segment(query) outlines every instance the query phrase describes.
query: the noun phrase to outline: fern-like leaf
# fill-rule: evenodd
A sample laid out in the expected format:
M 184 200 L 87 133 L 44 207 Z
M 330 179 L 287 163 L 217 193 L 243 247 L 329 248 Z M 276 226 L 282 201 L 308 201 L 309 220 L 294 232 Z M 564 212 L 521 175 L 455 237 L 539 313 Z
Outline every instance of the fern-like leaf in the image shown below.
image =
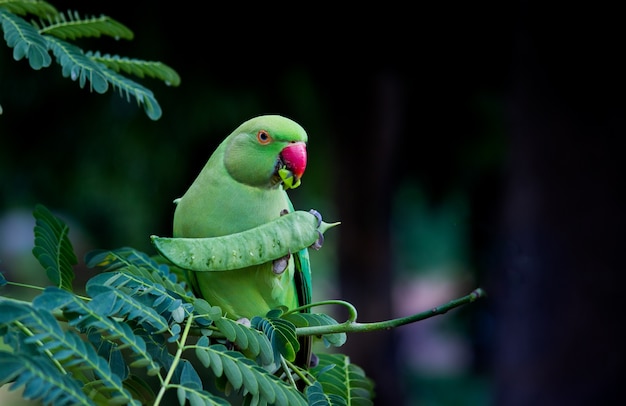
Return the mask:
M 274 355 L 271 343 L 266 335 L 257 330 L 225 317 L 221 317 L 213 322 L 218 330 L 246 356 L 253 359 L 258 357 L 260 365 L 270 365 L 274 360 Z
M 335 394 L 328 394 L 324 393 L 323 387 L 319 382 L 315 382 L 315 383 L 307 387 L 306 392 L 307 401 L 309 406 L 347 406 L 348 404 L 346 399 L 342 397 Z
M 32 14 L 41 17 L 59 14 L 55 7 L 44 1 L 40 0 L 0 0 L 0 6 L 15 14 L 21 15 Z
M 49 358 L 41 356 L 31 356 L 0 351 L 0 385 L 13 381 L 9 389 L 25 388 L 22 395 L 25 399 L 40 400 L 43 404 L 56 405 L 94 405 L 93 401 L 83 392 L 81 383 L 69 374 L 60 374 L 51 362 Z
M 126 96 L 126 100 L 130 102 L 130 96 L 133 95 L 138 105 L 143 106 L 144 111 L 149 118 L 153 120 L 157 120 L 161 117 L 162 113 L 161 107 L 154 96 L 153 92 L 146 88 L 107 68 L 107 69 L 103 71 L 107 79 L 119 92 L 121 96 Z
M 193 302 L 197 300 L 192 296 L 188 296 L 183 284 L 177 283 L 175 274 L 170 273 L 166 265 L 160 265 L 145 254 L 130 248 L 122 248 L 114 251 L 97 251 L 89 253 L 86 259 L 87 265 L 92 267 L 96 266 L 108 271 L 92 278 L 88 283 L 88 287 L 99 285 L 122 290 L 144 305 L 151 308 L 166 319 L 170 326 L 170 341 L 177 340 L 181 331 L 180 323 L 193 314 L 194 308 Z M 198 316 L 195 321 L 201 326 L 205 327 L 211 324 L 211 321 Z
M 103 72 L 106 68 L 86 57 L 81 49 L 67 42 L 48 36 L 46 40 L 49 46 L 62 68 L 62 73 L 63 77 L 69 77 L 74 81 L 78 80 L 81 88 L 83 89 L 88 79 L 90 83 L 90 90 L 101 94 L 107 92 L 109 84 Z
M 174 282 L 176 281 L 176 275 L 170 274 L 167 266 L 156 261 L 145 253 L 138 251 L 131 247 L 123 247 L 112 250 L 103 250 L 99 249 L 88 252 L 85 256 L 86 265 L 91 268 L 99 268 L 105 271 L 113 271 L 122 269 L 129 266 L 133 266 L 148 270 L 152 273 L 157 272 L 161 274 Z
M 287 320 L 275 316 L 271 310 L 266 317 L 255 316 L 251 321 L 251 326 L 263 332 L 268 338 L 271 344 L 275 354 L 274 358 L 279 359 L 281 354 L 287 361 L 294 361 L 296 354 L 300 348 L 296 333 L 296 328 L 294 324 Z
M 17 62 L 26 56 L 32 69 L 37 70 L 51 65 L 52 59 L 48 52 L 48 46 L 45 40 L 37 31 L 33 26 L 20 17 L 7 11 L 0 7 L 0 21 L 6 42 L 9 47 L 13 48 L 13 57 Z
M 341 397 L 347 400 L 348 404 L 358 406 L 369 406 L 373 405 L 374 390 L 374 384 L 365 374 L 361 367 L 351 363 L 348 356 L 341 354 L 318 354 L 319 362 L 317 366 L 311 369 L 311 372 L 322 386 L 325 393 L 329 395 L 333 394 Z
M 114 374 L 120 377 L 121 380 L 126 381 L 129 376 L 129 368 L 125 361 L 121 352 L 118 347 L 117 343 L 107 340 L 103 340 L 101 334 L 95 329 L 90 329 L 86 334 L 88 340 L 94 348 L 98 356 L 105 360 Z
M 66 14 L 60 13 L 50 16 L 45 20 L 40 20 L 40 24 L 37 27 L 41 35 L 45 34 L 52 35 L 61 39 L 75 39 L 83 37 L 99 37 L 103 35 L 109 36 L 118 39 L 123 39 L 132 40 L 134 36 L 133 32 L 128 28 L 114 19 L 104 15 L 97 17 L 83 18 L 76 12 L 69 12 Z
M 81 49 L 60 39 L 48 36 L 46 36 L 47 41 L 50 48 L 57 59 L 57 61 L 62 67 L 62 73 L 63 77 L 69 77 L 73 80 L 78 81 L 81 88 L 85 86 L 86 81 L 89 80 L 90 84 L 90 90 L 94 90 L 98 93 L 105 93 L 108 89 L 109 83 L 130 101 L 130 96 L 133 95 L 139 105 L 143 105 L 144 111 L 151 119 L 156 120 L 160 117 L 162 113 L 161 109 L 152 92 L 148 89 L 124 77 L 109 69 L 104 65 L 93 60 L 86 56 Z
M 148 76 L 162 80 L 168 85 L 177 87 L 180 83 L 180 77 L 173 69 L 159 62 L 150 62 L 90 53 L 87 55 L 79 48 L 66 42 L 65 39 L 72 40 L 83 37 L 98 37 L 104 35 L 116 38 L 132 39 L 134 35 L 126 26 L 107 16 L 83 18 L 77 12 L 59 13 L 46 3 L 33 0 L 12 1 L 8 0 L 0 0 L 0 25 L 4 33 L 4 37 L 9 47 L 13 48 L 13 56 L 16 61 L 27 58 L 31 67 L 36 70 L 50 66 L 53 61 L 49 53 L 51 49 L 62 69 L 62 75 L 80 83 L 82 89 L 89 80 L 91 90 L 101 94 L 106 92 L 110 84 L 129 100 L 132 95 L 151 120 L 158 120 L 162 114 L 161 107 L 151 91 L 143 86 L 119 74 L 120 70 L 141 77 Z M 39 22 L 27 22 L 17 14 L 33 13 L 41 17 Z
M 91 268 L 100 268 L 104 271 L 110 272 L 117 270 L 123 270 L 130 275 L 135 275 L 155 284 L 161 285 L 167 290 L 172 292 L 182 298 L 189 296 L 184 284 L 177 281 L 177 276 L 169 271 L 168 265 L 163 264 L 159 264 L 146 254 L 129 247 L 124 247 L 114 250 L 95 250 L 86 254 L 85 259 L 86 265 Z
M 23 302 L 0 301 L 0 325 L 4 325 L 8 328 L 25 333 L 22 343 L 29 345 L 42 355 L 50 358 L 58 367 L 62 367 L 65 373 L 70 373 L 85 384 L 89 383 L 90 387 L 107 387 L 106 393 L 111 394 L 107 401 L 114 403 L 120 401 L 124 403 L 133 403 L 133 398 L 123 387 L 121 380 L 117 375 L 113 374 L 106 361 L 97 355 L 93 347 L 87 344 L 72 330 L 64 330 L 50 313 L 36 305 L 46 302 L 45 293 L 34 299 L 32 307 Z M 15 348 L 21 348 L 18 344 Z
M 166 85 L 173 86 L 179 86 L 181 81 L 179 74 L 174 70 L 168 66 L 160 62 L 138 60 L 125 57 L 121 57 L 116 55 L 112 56 L 108 54 L 102 55 L 98 52 L 93 52 L 89 51 L 85 54 L 92 59 L 105 65 L 116 72 L 122 71 L 136 76 L 142 78 L 146 76 L 162 80 Z
M 34 255 L 46 271 L 47 276 L 54 285 L 68 291 L 72 291 L 72 282 L 74 278 L 73 266 L 78 262 L 69 238 L 69 228 L 63 221 L 56 217 L 43 205 L 37 205 L 33 213 L 36 220 L 36 224 L 34 229 L 35 239 L 35 244 L 32 251 Z
M 260 367 L 251 360 L 245 357 L 239 352 L 229 350 L 222 344 L 209 345 L 208 337 L 201 337 L 198 341 L 196 348 L 196 355 L 205 368 L 210 368 L 216 377 L 224 376 L 235 391 L 242 389 L 252 398 L 251 404 L 265 403 L 279 405 L 305 405 L 306 401 L 298 390 L 286 384 Z
M 90 308 L 97 313 L 111 317 L 120 317 L 126 320 L 132 320 L 136 322 L 150 333 L 162 333 L 169 330 L 169 325 L 166 319 L 151 308 L 146 306 L 122 290 L 102 285 L 97 285 L 91 284 L 88 288 L 87 293 L 93 298 L 89 304 Z
M 176 339 L 180 330 L 179 324 L 193 312 L 193 305 L 182 300 L 177 294 L 165 289 L 162 284 L 154 283 L 140 274 L 146 271 L 131 266 L 119 271 L 99 274 L 90 279 L 87 284 L 88 292 L 96 293 L 103 290 L 112 289 L 128 297 L 123 299 L 128 301 L 130 306 L 136 309 L 132 317 L 138 317 L 142 319 L 140 323 L 149 322 L 153 327 L 146 327 L 150 332 L 155 328 L 160 331 L 164 328 L 169 328 L 174 340 Z
M 132 367 L 147 368 L 148 374 L 153 375 L 159 373 L 159 367 L 154 361 L 146 349 L 146 342 L 132 330 L 129 324 L 120 322 L 113 318 L 100 315 L 89 306 L 89 303 L 85 303 L 76 296 L 62 290 L 49 287 L 46 291 L 46 299 L 42 306 L 49 310 L 57 308 L 63 310 L 66 315 L 69 319 L 69 325 L 76 328 L 80 331 L 87 331 L 91 329 L 96 329 L 102 336 L 103 340 L 119 341 L 122 343 L 119 348 L 128 348 L 134 361 L 129 365 Z
M 226 399 L 219 397 L 197 387 L 188 385 L 181 385 L 177 387 L 177 395 L 179 403 L 181 406 L 185 405 L 188 399 L 190 405 L 195 406 L 203 405 L 210 406 L 226 406 L 231 404 Z

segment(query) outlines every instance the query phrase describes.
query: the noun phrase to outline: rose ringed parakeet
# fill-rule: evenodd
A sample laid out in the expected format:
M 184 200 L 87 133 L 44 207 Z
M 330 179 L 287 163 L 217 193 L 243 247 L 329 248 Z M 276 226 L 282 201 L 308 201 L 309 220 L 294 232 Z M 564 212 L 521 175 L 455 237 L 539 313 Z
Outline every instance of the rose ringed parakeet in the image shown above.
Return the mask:
M 248 230 L 271 221 L 294 209 L 285 189 L 297 187 L 306 168 L 307 158 L 306 146 L 307 134 L 300 125 L 289 119 L 276 115 L 267 115 L 250 119 L 239 126 L 218 146 L 186 193 L 177 201 L 173 225 L 173 236 L 189 238 L 217 237 Z M 195 293 L 214 306 L 219 306 L 227 317 L 237 319 L 264 316 L 269 310 L 281 306 L 291 309 L 311 302 L 311 280 L 308 254 L 306 248 L 284 258 L 266 263 L 233 270 L 212 272 L 188 272 L 188 281 Z M 301 337 L 296 363 L 306 368 L 310 359 L 310 337 Z

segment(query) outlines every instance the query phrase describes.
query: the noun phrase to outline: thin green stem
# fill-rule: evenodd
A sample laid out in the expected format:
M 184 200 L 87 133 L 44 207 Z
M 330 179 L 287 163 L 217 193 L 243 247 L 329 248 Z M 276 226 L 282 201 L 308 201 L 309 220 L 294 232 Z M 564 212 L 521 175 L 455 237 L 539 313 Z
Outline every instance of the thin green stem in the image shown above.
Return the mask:
M 45 289 L 44 287 L 36 286 L 28 284 L 25 284 L 17 282 L 7 281 L 7 285 L 8 285 L 25 288 L 39 290 L 43 291 Z
M 284 314 L 297 313 L 304 309 L 311 308 L 324 305 L 341 305 L 347 308 L 349 313 L 348 320 L 345 322 L 355 322 L 357 318 L 357 311 L 355 307 L 350 303 L 345 301 L 339 300 L 327 300 L 325 301 L 317 302 L 302 306 L 292 309 Z
M 281 354 L 280 359 L 281 365 L 285 373 L 288 380 L 289 380 L 291 384 L 295 389 L 296 385 L 296 384 L 293 377 L 287 364 L 287 361 Z
M 7 281 L 7 285 L 23 288 L 31 289 L 36 290 L 43 291 L 48 287 L 34 286 L 36 285 L 25 284 L 17 282 Z M 93 300 L 89 297 L 83 296 L 76 294 L 75 293 L 76 297 L 77 297 L 83 300 L 88 301 Z
M 360 323 L 356 322 L 356 313 L 354 318 L 350 317 L 346 322 L 340 324 L 308 327 L 301 327 L 296 329 L 296 335 L 320 335 L 338 333 L 346 333 L 367 332 L 379 330 L 386 330 L 426 319 L 438 315 L 442 315 L 453 309 L 475 301 L 486 296 L 486 292 L 481 288 L 477 288 L 469 294 L 460 298 L 451 301 L 443 305 L 438 306 L 426 311 L 405 317 L 378 322 L 364 323 Z
M 312 384 L 310 380 L 307 379 L 306 375 L 302 372 L 300 368 L 298 367 L 293 363 L 284 359 L 285 358 L 281 356 L 282 361 L 283 365 L 283 369 L 288 372 L 290 368 L 290 370 L 294 373 L 302 380 L 303 380 L 306 386 L 310 386 Z M 294 387 L 297 387 L 294 380 L 290 373 L 288 373 L 291 382 Z M 289 368 L 286 368 L 288 364 Z
M 161 387 L 153 404 L 154 406 L 158 406 L 162 400 L 164 396 L 165 392 L 168 388 L 178 364 L 181 360 L 183 351 L 186 347 L 185 348 L 185 343 L 189 334 L 193 320 L 193 317 L 188 317 L 186 323 L 185 328 L 181 337 L 178 341 L 178 347 L 169 370 L 165 378 L 162 383 Z

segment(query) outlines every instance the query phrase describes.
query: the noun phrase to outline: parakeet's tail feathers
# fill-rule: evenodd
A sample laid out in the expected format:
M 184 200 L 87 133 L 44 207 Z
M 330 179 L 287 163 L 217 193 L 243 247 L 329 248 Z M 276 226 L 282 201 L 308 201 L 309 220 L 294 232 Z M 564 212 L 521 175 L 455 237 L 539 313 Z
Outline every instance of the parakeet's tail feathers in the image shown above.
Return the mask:
M 309 268 L 308 258 L 301 258 L 301 255 L 308 256 L 308 252 L 305 249 L 292 256 L 294 257 L 296 271 L 294 274 L 295 283 L 297 287 L 298 301 L 299 305 L 306 305 L 310 304 L 312 300 L 311 293 L 310 269 Z M 301 336 L 299 339 L 300 349 L 296 355 L 295 364 L 301 368 L 308 369 L 311 363 L 312 341 L 312 336 Z M 310 308 L 306 308 L 303 312 L 310 313 Z

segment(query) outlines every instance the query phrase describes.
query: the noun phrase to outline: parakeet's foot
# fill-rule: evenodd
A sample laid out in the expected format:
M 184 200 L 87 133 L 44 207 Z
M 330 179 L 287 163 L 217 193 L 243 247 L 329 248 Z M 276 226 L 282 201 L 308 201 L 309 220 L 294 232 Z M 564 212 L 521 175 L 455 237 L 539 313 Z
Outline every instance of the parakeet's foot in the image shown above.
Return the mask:
M 324 237 L 322 232 L 318 230 L 318 239 L 310 246 L 312 249 L 319 250 L 322 246 L 324 241 Z
M 318 231 L 318 239 L 310 246 L 312 249 L 319 250 L 322 246 L 324 242 L 324 237 L 323 233 L 319 230 Z M 311 209 L 309 212 L 317 218 L 318 222 L 317 227 L 319 227 L 322 223 L 322 217 L 320 213 L 314 209 Z
M 272 269 L 274 273 L 274 274 L 279 275 L 283 273 L 287 267 L 289 262 L 290 257 L 291 253 L 288 253 L 288 254 L 280 258 L 276 259 L 272 262 Z M 280 212 L 280 216 L 284 216 L 290 212 L 286 209 L 282 209 Z
M 272 261 L 272 270 L 274 274 L 279 275 L 283 273 L 286 269 L 289 263 L 289 260 L 291 255 L 289 252 L 287 255 Z
M 321 225 L 322 221 L 322 217 L 320 213 L 316 210 L 314 209 L 309 210 L 309 214 L 310 213 L 316 217 L 318 221 L 317 227 L 319 227 Z

